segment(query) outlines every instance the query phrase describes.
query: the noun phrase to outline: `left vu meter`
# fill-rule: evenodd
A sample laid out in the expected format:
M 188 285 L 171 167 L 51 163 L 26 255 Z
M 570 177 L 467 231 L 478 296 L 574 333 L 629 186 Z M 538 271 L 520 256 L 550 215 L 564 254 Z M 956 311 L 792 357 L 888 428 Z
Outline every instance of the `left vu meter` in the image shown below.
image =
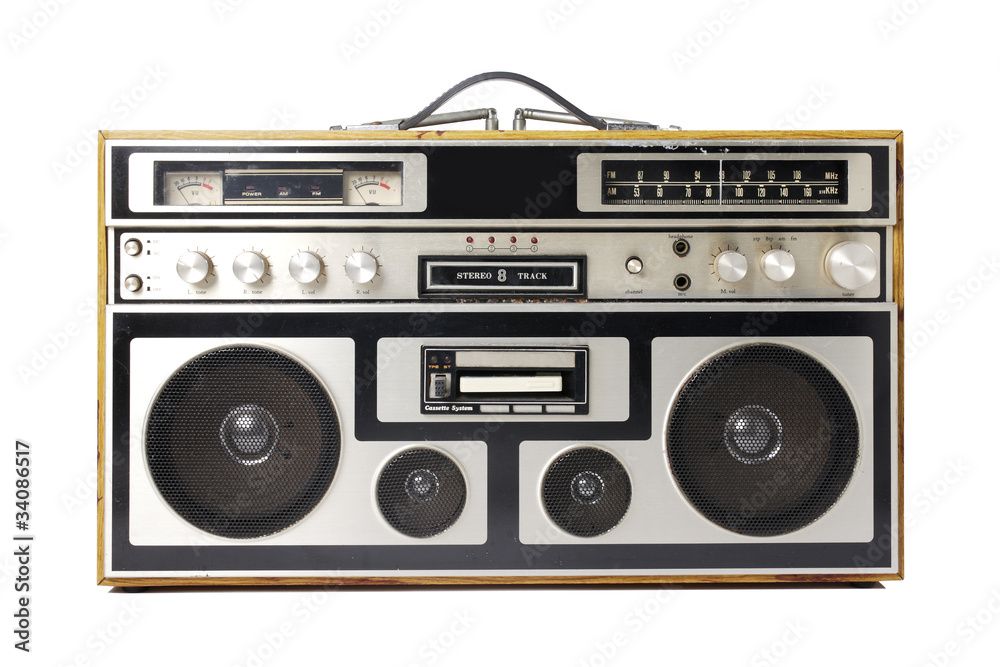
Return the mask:
M 201 205 L 223 205 L 223 177 L 222 172 L 206 172 L 184 171 L 182 172 L 165 172 L 164 177 L 164 204 L 178 206 Z

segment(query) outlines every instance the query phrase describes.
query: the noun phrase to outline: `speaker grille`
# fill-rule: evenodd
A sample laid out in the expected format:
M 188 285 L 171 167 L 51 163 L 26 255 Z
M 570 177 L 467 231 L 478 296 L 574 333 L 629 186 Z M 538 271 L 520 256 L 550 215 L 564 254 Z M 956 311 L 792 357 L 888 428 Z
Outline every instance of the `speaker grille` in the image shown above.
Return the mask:
M 632 493 L 630 478 L 621 463 L 611 454 L 601 449 L 586 447 L 572 450 L 559 457 L 550 465 L 543 479 L 542 498 L 547 512 L 553 521 L 566 532 L 579 537 L 592 537 L 604 534 L 619 524 L 629 507 Z
M 331 400 L 313 375 L 301 365 L 282 354 L 260 347 L 242 346 L 213 350 L 190 361 L 169 379 L 152 406 L 146 430 L 146 455 L 150 473 L 163 499 L 187 522 L 212 534 L 230 538 L 254 538 L 278 532 L 299 521 L 319 502 L 331 483 L 338 464 L 340 449 L 340 429 Z
M 377 485 L 377 501 L 381 512 L 390 525 L 399 532 L 410 537 L 425 538 L 439 534 L 455 523 L 463 511 L 466 500 L 466 483 L 463 475 L 452 459 L 438 451 L 426 448 L 414 448 L 401 453 L 388 462 L 380 473 Z
M 859 452 L 859 431 L 856 413 L 843 386 L 821 363 L 796 349 L 772 344 L 751 344 L 723 352 L 698 369 L 681 390 L 669 418 L 666 436 L 669 463 L 676 481 L 692 505 L 712 522 L 742 535 L 766 537 L 788 533 L 812 523 L 830 509 L 841 496 L 854 471 Z

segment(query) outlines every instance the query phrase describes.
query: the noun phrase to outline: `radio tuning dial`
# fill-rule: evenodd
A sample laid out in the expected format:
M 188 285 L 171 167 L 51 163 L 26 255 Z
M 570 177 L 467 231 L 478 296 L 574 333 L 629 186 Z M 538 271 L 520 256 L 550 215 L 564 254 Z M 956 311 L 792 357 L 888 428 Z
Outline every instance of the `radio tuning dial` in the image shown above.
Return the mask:
M 316 280 L 321 274 L 323 267 L 322 259 L 315 253 L 308 251 L 301 251 L 294 255 L 291 259 L 288 266 L 289 272 L 293 279 L 299 283 L 304 284 L 310 283 Z
M 762 269 L 767 278 L 775 282 L 784 282 L 791 278 L 795 272 L 796 264 L 795 259 L 791 253 L 782 249 L 773 249 L 764 253 L 761 262 Z
M 747 275 L 748 269 L 748 264 L 745 256 L 738 252 L 732 250 L 728 250 L 720 253 L 716 256 L 714 264 L 716 273 L 721 280 L 731 283 L 735 283 L 741 280 Z
M 361 251 L 356 251 L 349 255 L 345 263 L 345 271 L 348 277 L 352 282 L 360 284 L 367 283 L 373 280 L 378 273 L 379 265 L 377 258 L 369 252 Z
M 837 244 L 827 253 L 825 261 L 825 268 L 830 279 L 843 289 L 852 291 L 868 285 L 876 276 L 878 272 L 876 256 L 872 249 L 865 243 L 850 241 Z
M 233 263 L 233 271 L 236 277 L 242 282 L 246 284 L 250 284 L 258 282 L 266 275 L 268 268 L 268 263 L 266 258 L 260 252 L 252 251 L 246 251 L 239 254 L 235 259 Z
M 188 251 L 179 257 L 176 264 L 176 270 L 179 277 L 186 282 L 190 284 L 198 283 L 206 279 L 211 272 L 212 268 L 212 261 L 206 253 L 199 251 Z

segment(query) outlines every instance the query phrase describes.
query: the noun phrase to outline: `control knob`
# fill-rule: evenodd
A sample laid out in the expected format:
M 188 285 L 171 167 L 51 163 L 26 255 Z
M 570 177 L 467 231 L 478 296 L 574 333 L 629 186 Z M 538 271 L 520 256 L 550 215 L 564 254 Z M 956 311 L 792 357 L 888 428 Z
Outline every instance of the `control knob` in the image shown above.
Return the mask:
M 321 274 L 323 267 L 323 263 L 320 257 L 315 253 L 308 251 L 300 251 L 290 259 L 288 268 L 289 272 L 293 279 L 299 283 L 304 284 L 310 283 L 316 280 Z
M 179 257 L 176 264 L 176 270 L 179 277 L 186 282 L 190 284 L 198 283 L 206 279 L 211 272 L 212 268 L 212 261 L 206 253 L 199 251 L 188 251 Z
M 716 273 L 723 281 L 733 283 L 738 282 L 746 276 L 748 271 L 748 264 L 745 256 L 736 251 L 729 250 L 719 253 L 715 258 L 714 264 Z
M 233 263 L 233 271 L 236 277 L 242 282 L 246 284 L 250 284 L 258 282 L 266 275 L 268 268 L 268 263 L 266 258 L 260 252 L 252 251 L 246 251 L 239 254 L 235 259 Z
M 368 252 L 362 251 L 356 251 L 349 255 L 345 263 L 345 271 L 348 277 L 352 282 L 360 284 L 371 282 L 378 273 L 379 264 L 375 256 Z
M 864 243 L 852 241 L 838 243 L 827 253 L 825 261 L 825 269 L 831 280 L 843 289 L 852 291 L 868 285 L 876 276 L 878 272 L 876 256 L 872 249 Z
M 785 282 L 793 276 L 796 266 L 795 259 L 791 253 L 782 249 L 773 249 L 764 253 L 761 262 L 762 269 L 767 278 L 775 282 Z

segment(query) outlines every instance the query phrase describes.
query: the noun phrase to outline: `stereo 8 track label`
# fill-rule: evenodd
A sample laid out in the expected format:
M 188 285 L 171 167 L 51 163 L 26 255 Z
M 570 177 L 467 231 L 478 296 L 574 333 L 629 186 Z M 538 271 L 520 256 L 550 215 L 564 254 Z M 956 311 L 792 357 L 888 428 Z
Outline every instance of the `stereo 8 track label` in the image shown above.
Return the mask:
M 33 537 L 29 534 L 31 517 L 31 498 L 30 481 L 31 471 L 30 446 L 27 442 L 15 441 L 14 522 L 13 552 L 16 571 L 13 581 L 13 589 L 15 593 L 15 609 L 13 615 L 14 624 L 13 633 L 15 637 L 14 649 L 30 652 L 31 630 L 30 594 L 31 588 L 31 568 Z

